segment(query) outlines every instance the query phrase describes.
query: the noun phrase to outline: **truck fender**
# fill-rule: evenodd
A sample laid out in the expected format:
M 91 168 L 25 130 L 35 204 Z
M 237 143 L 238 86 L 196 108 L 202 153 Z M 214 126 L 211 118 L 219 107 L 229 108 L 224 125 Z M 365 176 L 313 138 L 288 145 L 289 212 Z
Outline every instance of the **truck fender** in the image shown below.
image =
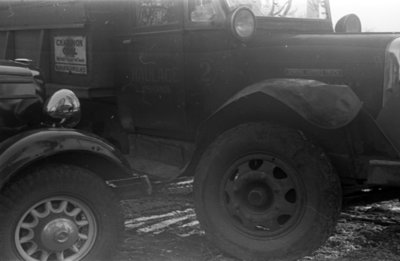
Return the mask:
M 334 130 L 345 126 L 357 118 L 362 110 L 362 103 L 350 87 L 346 85 L 341 85 L 327 84 L 316 80 L 298 79 L 269 79 L 247 86 L 229 98 L 226 102 L 207 117 L 201 124 L 198 129 L 196 136 L 196 140 L 197 148 L 192 157 L 192 158 L 183 175 L 189 175 L 193 172 L 195 167 L 207 145 L 221 133 L 226 130 L 244 122 L 269 121 L 273 123 L 287 125 L 295 128 L 309 126 L 317 131 L 320 129 Z
M 9 180 L 11 176 L 34 162 L 59 154 L 71 152 L 72 154 L 82 152 L 94 155 L 99 159 L 99 163 L 107 161 L 115 168 L 115 175 L 119 175 L 115 178 L 127 178 L 132 177 L 129 171 L 129 164 L 120 152 L 110 145 L 96 136 L 91 134 L 80 131 L 68 129 L 41 129 L 37 130 L 24 132 L 14 136 L 6 140 L 0 144 L 0 189 Z
M 237 93 L 214 112 L 211 117 L 233 104 L 254 94 L 259 94 L 266 95 L 275 99 L 286 105 L 303 118 L 310 123 L 320 128 L 329 129 L 337 129 L 345 126 L 353 120 L 358 114 L 362 107 L 362 103 L 350 87 L 346 85 L 341 85 L 327 84 L 316 80 L 296 79 L 269 79 L 249 86 L 243 89 Z

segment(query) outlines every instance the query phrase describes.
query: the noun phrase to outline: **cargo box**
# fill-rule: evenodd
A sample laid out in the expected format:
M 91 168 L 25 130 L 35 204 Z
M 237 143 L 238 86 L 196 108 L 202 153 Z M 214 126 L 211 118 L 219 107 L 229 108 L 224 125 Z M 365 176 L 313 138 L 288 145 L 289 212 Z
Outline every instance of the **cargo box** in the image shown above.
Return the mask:
M 116 51 L 113 47 L 113 38 L 123 26 L 122 21 L 127 21 L 127 12 L 130 2 L 106 1 L 15 1 L 0 3 L 0 59 L 14 60 L 20 58 L 32 60 L 32 64 L 40 68 L 47 85 L 48 93 L 51 93 L 61 88 L 67 88 L 72 90 L 81 98 L 113 97 L 114 93 L 114 71 L 116 60 Z

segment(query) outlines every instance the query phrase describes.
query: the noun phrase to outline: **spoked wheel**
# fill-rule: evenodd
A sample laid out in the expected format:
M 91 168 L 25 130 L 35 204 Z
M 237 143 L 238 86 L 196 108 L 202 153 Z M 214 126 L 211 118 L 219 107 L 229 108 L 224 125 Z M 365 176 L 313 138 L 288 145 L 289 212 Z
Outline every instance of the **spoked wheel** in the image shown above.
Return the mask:
M 86 204 L 75 199 L 66 197 L 55 197 L 46 199 L 31 207 L 22 217 L 18 223 L 15 232 L 15 242 L 16 248 L 20 256 L 25 260 L 79 260 L 87 254 L 95 242 L 97 234 L 97 225 L 94 214 Z
M 341 206 L 341 191 L 339 179 L 322 151 L 314 146 L 295 130 L 263 123 L 242 124 L 220 135 L 205 151 L 196 170 L 194 187 L 196 212 L 201 225 L 210 239 L 225 252 L 238 258 L 246 260 L 295 260 L 310 253 L 321 245 L 334 229 Z
M 51 165 L 42 168 L 32 173 L 28 173 L 22 179 L 3 191 L 0 197 L 0 205 L 2 212 L 0 216 L 0 249 L 3 256 L 8 260 L 43 261 L 70 261 L 93 260 L 110 260 L 110 256 L 116 248 L 122 227 L 122 217 L 119 205 L 119 201 L 101 179 L 88 171 L 74 166 L 58 165 Z

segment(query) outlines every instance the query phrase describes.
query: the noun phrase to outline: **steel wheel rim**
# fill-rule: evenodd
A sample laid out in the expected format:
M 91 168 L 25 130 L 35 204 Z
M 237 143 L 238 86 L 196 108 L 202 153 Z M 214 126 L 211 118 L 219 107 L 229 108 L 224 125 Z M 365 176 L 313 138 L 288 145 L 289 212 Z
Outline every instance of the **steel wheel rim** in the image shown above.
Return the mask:
M 304 212 L 304 207 L 306 200 L 306 196 L 303 185 L 296 170 L 283 161 L 275 157 L 264 154 L 253 154 L 241 158 L 235 161 L 225 173 L 221 185 L 220 203 L 222 204 L 224 211 L 230 222 L 237 230 L 250 236 L 257 237 L 265 237 L 272 238 L 280 236 L 290 231 L 295 228 Z
M 74 198 L 63 196 L 45 199 L 35 204 L 26 211 L 18 221 L 15 231 L 14 240 L 17 252 L 25 261 L 50 261 L 54 260 L 61 261 L 76 261 L 80 260 L 86 256 L 93 246 L 97 235 L 97 224 L 92 210 L 83 202 Z

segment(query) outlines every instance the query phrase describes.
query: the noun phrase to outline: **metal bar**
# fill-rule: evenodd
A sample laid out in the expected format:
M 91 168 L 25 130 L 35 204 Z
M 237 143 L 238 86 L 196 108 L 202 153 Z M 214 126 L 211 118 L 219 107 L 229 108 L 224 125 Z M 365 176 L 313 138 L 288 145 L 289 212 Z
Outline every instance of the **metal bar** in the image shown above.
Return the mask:
M 48 24 L 44 25 L 35 25 L 31 26 L 27 25 L 21 26 L 11 27 L 1 28 L 0 26 L 0 31 L 11 31 L 28 30 L 32 30 L 51 29 L 62 29 L 71 28 L 69 29 L 78 28 L 83 28 L 85 27 L 85 23 L 78 23 L 74 24 L 66 24 L 52 25 Z
M 370 165 L 387 166 L 400 166 L 400 161 L 396 161 L 382 160 L 370 160 L 369 163 Z

